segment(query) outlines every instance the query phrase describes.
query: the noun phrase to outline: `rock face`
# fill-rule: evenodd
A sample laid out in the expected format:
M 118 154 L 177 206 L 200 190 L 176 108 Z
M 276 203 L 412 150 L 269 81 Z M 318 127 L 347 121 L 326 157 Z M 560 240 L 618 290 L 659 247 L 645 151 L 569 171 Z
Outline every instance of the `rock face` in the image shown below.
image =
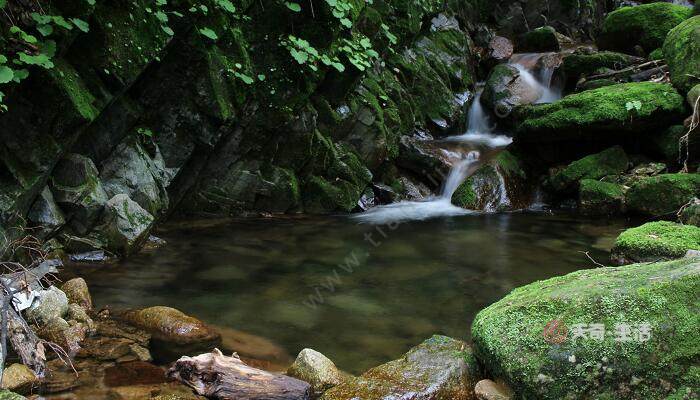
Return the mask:
M 337 368 L 334 363 L 322 354 L 312 349 L 303 349 L 299 354 L 294 362 L 287 371 L 287 375 L 309 383 L 311 386 L 315 396 L 320 396 L 329 389 L 340 384 L 344 379 L 341 373 Z
M 550 178 L 547 183 L 555 192 L 564 193 L 574 191 L 578 188 L 578 183 L 584 179 L 590 179 L 597 180 L 606 176 L 619 174 L 625 171 L 629 168 L 629 160 L 624 150 L 620 146 L 616 146 L 599 153 L 587 156 L 574 162 Z
M 192 354 L 203 351 L 208 351 L 217 346 L 221 339 L 220 335 L 201 321 L 185 314 L 178 310 L 168 307 L 157 306 L 135 311 L 129 311 L 120 316 L 127 322 L 152 334 L 154 358 L 173 360 L 184 354 Z
M 442 399 L 465 400 L 475 399 L 473 389 L 480 376 L 479 369 L 469 347 L 463 342 L 442 336 L 434 336 L 406 353 L 402 358 L 374 368 L 357 378 L 353 378 L 326 392 L 320 399 L 325 400 L 378 399 L 387 400 L 401 398 L 407 398 L 419 400 L 435 400 Z
M 544 105 L 520 107 L 516 112 L 516 120 L 519 122 L 515 140 L 522 142 L 554 142 L 574 139 L 583 140 L 601 140 L 628 135 L 640 136 L 645 132 L 652 132 L 682 118 L 685 113 L 685 101 L 671 85 L 659 83 L 641 82 L 614 85 L 569 95 L 554 103 Z M 638 109 L 633 106 L 635 101 L 642 103 Z M 627 103 L 632 104 L 632 109 L 628 110 Z
M 647 223 L 639 227 L 628 229 L 618 237 L 612 250 L 611 258 L 614 263 L 619 265 L 643 262 L 650 262 L 662 260 L 670 260 L 684 257 L 689 250 L 700 251 L 700 228 L 693 225 L 683 225 L 671 222 L 661 221 Z
M 511 65 L 501 64 L 492 69 L 485 86 L 482 98 L 484 102 L 497 116 L 502 117 L 508 116 L 515 107 L 521 105 L 533 104 L 543 95 L 541 88 L 530 85 L 521 75 L 520 71 L 516 67 Z
M 700 350 L 700 338 L 694 333 L 700 318 L 693 310 L 697 307 L 697 294 L 700 289 L 700 258 L 686 258 L 677 261 L 585 270 L 531 284 L 514 290 L 511 294 L 480 312 L 473 323 L 472 332 L 476 355 L 491 375 L 506 382 L 516 392 L 516 398 L 566 399 L 571 398 L 663 398 L 674 395 L 681 397 L 688 391 L 696 390 L 699 383 L 694 364 Z
M 605 19 L 602 31 L 597 40 L 598 45 L 601 49 L 621 51 L 630 53 L 634 51 L 634 46 L 639 45 L 648 53 L 662 46 L 669 31 L 692 15 L 692 10 L 687 7 L 670 3 L 658 2 L 632 7 L 624 7 L 610 13 Z
M 149 234 L 154 222 L 154 217 L 145 210 L 137 203 L 133 201 L 125 194 L 117 194 L 106 203 L 102 219 L 102 223 L 96 228 L 96 232 L 106 245 L 107 249 L 115 253 L 126 256 L 138 251 L 148 238 Z
M 664 55 L 668 63 L 672 83 L 683 93 L 687 93 L 692 87 L 700 82 L 700 77 L 697 76 L 697 71 L 700 70 L 700 16 L 695 16 L 681 23 L 670 31 L 663 45 L 663 49 Z
M 631 186 L 627 194 L 627 206 L 630 211 L 641 214 L 656 216 L 673 215 L 684 205 L 696 197 L 700 196 L 700 174 L 664 174 L 644 179 Z

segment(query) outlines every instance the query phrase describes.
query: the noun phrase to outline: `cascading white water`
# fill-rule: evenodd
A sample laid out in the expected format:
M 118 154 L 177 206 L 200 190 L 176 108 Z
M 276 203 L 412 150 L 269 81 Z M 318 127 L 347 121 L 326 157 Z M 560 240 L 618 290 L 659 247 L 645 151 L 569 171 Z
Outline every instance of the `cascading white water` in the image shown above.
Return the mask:
M 379 224 L 407 220 L 420 220 L 437 217 L 460 215 L 476 212 L 454 206 L 451 202 L 451 198 L 461 184 L 481 166 L 479 151 L 472 150 L 463 155 L 461 159 L 454 162 L 450 171 L 443 185 L 439 196 L 434 196 L 423 201 L 403 201 L 388 205 L 376 207 L 356 216 L 359 221 L 367 223 Z M 507 147 L 512 141 L 511 137 L 495 133 L 495 125 L 490 120 L 480 101 L 482 91 L 479 90 L 469 109 L 467 125 L 468 129 L 464 134 L 450 137 L 445 141 L 461 143 L 488 150 Z M 526 61 L 533 65 L 538 60 L 530 58 L 543 55 L 527 54 L 512 58 L 510 63 L 518 69 L 526 83 L 536 88 L 541 88 L 543 94 L 537 103 L 552 102 L 561 97 L 561 92 L 551 87 L 553 69 L 541 68 L 539 79 L 535 77 L 531 71 L 526 65 Z M 485 211 L 496 211 L 498 207 L 509 202 L 503 177 L 499 173 L 498 194 L 494 202 L 485 205 Z

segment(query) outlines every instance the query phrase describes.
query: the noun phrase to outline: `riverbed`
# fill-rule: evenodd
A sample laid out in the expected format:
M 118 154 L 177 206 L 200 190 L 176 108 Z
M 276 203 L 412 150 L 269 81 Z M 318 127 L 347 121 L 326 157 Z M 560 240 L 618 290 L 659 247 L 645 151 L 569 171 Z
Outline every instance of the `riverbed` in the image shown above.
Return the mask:
M 157 234 L 167 241 L 167 246 L 146 252 L 116 264 L 70 268 L 73 272 L 86 278 L 97 305 L 116 308 L 164 305 L 175 307 L 215 325 L 240 330 L 272 340 L 293 356 L 304 347 L 314 348 L 335 361 L 340 368 L 355 373 L 395 358 L 434 333 L 467 339 L 470 322 L 479 310 L 502 297 L 514 288 L 538 280 L 596 266 L 589 258 L 605 263 L 613 240 L 625 226 L 624 221 L 609 220 L 595 221 L 567 214 L 553 214 L 541 212 L 467 215 L 388 225 L 366 225 L 346 217 L 288 217 L 176 222 L 164 225 Z

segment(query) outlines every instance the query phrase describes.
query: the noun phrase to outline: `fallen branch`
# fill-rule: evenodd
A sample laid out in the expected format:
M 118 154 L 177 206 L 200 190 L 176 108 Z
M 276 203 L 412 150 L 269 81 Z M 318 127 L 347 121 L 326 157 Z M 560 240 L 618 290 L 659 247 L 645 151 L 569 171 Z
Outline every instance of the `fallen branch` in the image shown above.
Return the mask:
M 654 69 L 663 67 L 667 68 L 667 65 L 660 61 L 656 60 L 635 65 L 619 70 L 617 70 L 587 77 L 586 80 L 592 80 L 608 78 L 614 78 L 620 76 L 631 74 L 632 75 L 640 73 L 641 71 L 645 71 L 649 69 Z
M 200 395 L 210 398 L 225 400 L 229 399 L 242 400 L 305 400 L 310 399 L 311 393 L 310 384 L 284 375 L 271 373 L 251 367 L 242 362 L 235 354 L 231 357 L 225 356 L 217 349 L 212 352 L 193 357 L 181 357 L 168 372 L 168 376 L 178 380 L 193 388 Z

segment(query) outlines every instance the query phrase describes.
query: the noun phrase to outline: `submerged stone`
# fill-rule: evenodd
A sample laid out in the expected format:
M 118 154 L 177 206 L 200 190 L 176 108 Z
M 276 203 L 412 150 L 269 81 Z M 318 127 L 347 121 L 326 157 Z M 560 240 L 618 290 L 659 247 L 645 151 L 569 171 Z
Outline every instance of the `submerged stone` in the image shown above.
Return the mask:
M 696 16 L 681 23 L 670 31 L 663 45 L 663 49 L 664 55 L 669 67 L 669 71 L 672 83 L 678 90 L 684 94 L 688 92 L 696 85 L 700 83 L 700 76 L 697 75 L 700 70 L 700 16 Z
M 598 140 L 603 141 L 626 136 L 641 137 L 682 118 L 685 113 L 685 101 L 670 84 L 646 82 L 613 85 L 569 95 L 551 104 L 519 107 L 514 114 L 519 125 L 516 132 L 516 141 L 527 142 L 553 142 L 569 140 Z
M 479 313 L 471 327 L 475 353 L 493 378 L 504 380 L 515 392 L 517 398 L 569 399 L 574 398 L 618 399 L 623 398 L 665 398 L 674 394 L 678 398 L 700 386 L 695 360 L 700 356 L 700 338 L 696 333 L 700 318 L 697 312 L 697 294 L 700 290 L 700 258 L 687 258 L 677 261 L 584 270 L 517 288 L 507 296 Z
M 692 15 L 692 10 L 686 6 L 663 2 L 657 2 L 633 7 L 624 7 L 609 13 L 604 22 L 601 34 L 597 37 L 597 42 L 600 48 L 628 52 L 632 52 L 635 45 L 639 45 L 648 53 L 662 46 L 669 31 Z
M 470 349 L 464 342 L 446 337 L 436 335 L 412 349 L 401 358 L 371 369 L 357 378 L 352 378 L 326 392 L 320 399 L 325 400 L 378 399 L 386 400 L 404 398 L 427 400 L 449 399 L 454 400 L 471 400 L 475 398 L 473 389 L 480 376 L 480 371 Z
M 700 196 L 700 174 L 679 174 L 663 174 L 643 179 L 632 185 L 627 194 L 626 204 L 629 211 L 641 214 L 656 216 L 667 216 L 674 215 L 682 206 L 686 204 L 694 198 Z
M 640 262 L 649 262 L 674 259 L 684 257 L 689 250 L 700 250 L 700 228 L 693 225 L 685 225 L 664 221 L 646 223 L 639 227 L 628 229 L 618 237 L 612 250 L 611 260 L 619 265 Z

